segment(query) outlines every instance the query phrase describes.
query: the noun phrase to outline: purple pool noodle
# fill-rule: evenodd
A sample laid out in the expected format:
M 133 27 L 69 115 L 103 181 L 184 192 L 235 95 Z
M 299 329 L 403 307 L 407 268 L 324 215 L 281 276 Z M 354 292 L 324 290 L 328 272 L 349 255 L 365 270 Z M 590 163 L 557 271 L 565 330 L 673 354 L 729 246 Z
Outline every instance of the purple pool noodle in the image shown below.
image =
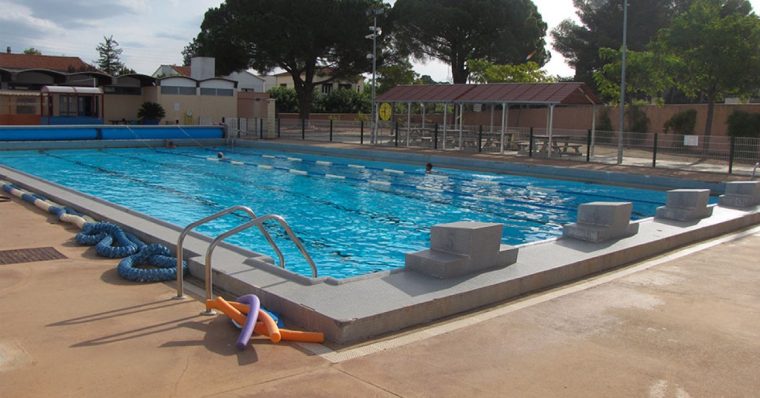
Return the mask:
M 239 297 L 237 301 L 250 307 L 250 309 L 245 323 L 242 327 L 241 332 L 236 343 L 236 347 L 241 350 L 245 349 L 253 333 L 254 328 L 256 324 L 260 307 L 260 301 L 256 295 L 250 294 Z

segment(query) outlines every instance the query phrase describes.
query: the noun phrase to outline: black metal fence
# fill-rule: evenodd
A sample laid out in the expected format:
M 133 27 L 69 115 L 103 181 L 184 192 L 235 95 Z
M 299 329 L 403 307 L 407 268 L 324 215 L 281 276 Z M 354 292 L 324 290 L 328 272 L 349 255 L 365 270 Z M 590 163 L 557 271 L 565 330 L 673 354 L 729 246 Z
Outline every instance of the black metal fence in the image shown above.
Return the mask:
M 365 145 L 434 149 L 444 151 L 459 151 L 547 158 L 573 161 L 617 164 L 620 155 L 621 164 L 626 165 L 751 175 L 760 159 L 760 139 L 744 137 L 707 136 L 667 134 L 646 134 L 627 132 L 622 133 L 622 146 L 620 132 L 581 130 L 553 129 L 551 138 L 545 128 L 511 127 L 503 131 L 498 127 L 479 125 L 410 124 L 395 122 L 380 122 L 373 140 L 372 123 L 361 121 L 278 119 L 272 124 L 260 119 L 250 119 L 237 123 L 239 137 L 258 139 L 264 138 L 330 142 Z

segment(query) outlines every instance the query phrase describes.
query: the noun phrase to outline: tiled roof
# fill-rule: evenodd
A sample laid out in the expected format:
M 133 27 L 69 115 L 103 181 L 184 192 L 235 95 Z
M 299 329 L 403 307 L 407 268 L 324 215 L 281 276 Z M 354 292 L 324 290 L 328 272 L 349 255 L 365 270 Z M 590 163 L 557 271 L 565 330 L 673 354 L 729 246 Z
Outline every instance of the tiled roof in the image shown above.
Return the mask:
M 53 56 L 39 55 L 16 54 L 0 53 L 0 68 L 17 70 L 34 69 L 46 69 L 65 73 L 94 70 L 94 67 L 84 62 L 78 57 Z
M 187 77 L 191 77 L 191 67 L 189 66 L 182 66 L 172 65 L 172 68 L 178 73 L 183 76 Z
M 534 104 L 600 104 L 601 102 L 589 87 L 582 83 L 569 82 L 567 83 L 510 83 L 467 85 L 462 84 L 450 85 L 404 85 L 395 87 L 377 97 L 378 102 L 450 102 Z

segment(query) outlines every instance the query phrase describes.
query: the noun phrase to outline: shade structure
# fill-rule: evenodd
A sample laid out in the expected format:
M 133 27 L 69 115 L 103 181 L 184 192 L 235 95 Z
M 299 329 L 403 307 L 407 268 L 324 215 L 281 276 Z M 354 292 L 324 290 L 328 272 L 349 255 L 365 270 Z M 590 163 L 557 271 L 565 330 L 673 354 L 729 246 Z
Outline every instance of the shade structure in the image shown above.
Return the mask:
M 478 103 L 487 104 L 491 103 L 500 104 L 505 103 L 518 104 L 553 105 L 597 105 L 602 103 L 593 91 L 585 83 L 571 82 L 562 83 L 513 83 L 479 84 L 429 85 L 405 85 L 397 86 L 378 96 L 376 102 L 418 103 L 422 102 L 449 103 Z
M 405 85 L 397 86 L 376 97 L 376 102 L 393 103 L 406 103 L 410 113 L 412 103 L 434 103 L 454 106 L 455 114 L 455 122 L 458 122 L 460 149 L 462 148 L 462 137 L 464 106 L 469 104 L 498 105 L 507 110 L 502 115 L 500 146 L 500 152 L 504 153 L 504 136 L 508 125 L 508 110 L 511 105 L 545 106 L 547 110 L 547 125 L 548 147 L 551 148 L 555 106 L 584 105 L 593 107 L 595 116 L 596 106 L 603 103 L 589 86 L 579 82 L 561 82 L 559 83 L 506 83 L 484 84 L 422 85 Z M 443 127 L 444 141 L 446 134 L 446 106 L 444 110 L 444 123 Z M 592 120 L 592 143 L 595 135 L 595 124 Z M 493 131 L 493 115 L 490 127 Z M 551 158 L 551 150 L 546 155 Z M 406 119 L 411 120 L 409 114 Z

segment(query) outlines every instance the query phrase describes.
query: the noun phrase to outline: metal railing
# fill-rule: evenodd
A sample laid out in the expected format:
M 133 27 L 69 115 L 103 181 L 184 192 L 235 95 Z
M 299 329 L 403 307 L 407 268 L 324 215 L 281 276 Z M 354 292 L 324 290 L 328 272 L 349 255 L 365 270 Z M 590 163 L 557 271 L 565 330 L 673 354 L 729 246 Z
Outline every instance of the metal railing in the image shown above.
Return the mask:
M 219 218 L 225 215 L 240 211 L 245 212 L 252 219 L 258 219 L 253 210 L 248 207 L 239 205 L 228 208 L 192 223 L 185 227 L 182 231 L 177 242 L 177 298 L 184 298 L 183 273 L 183 267 L 182 267 L 184 255 L 183 246 L 184 239 L 194 228 Z M 280 263 L 280 267 L 285 268 L 285 263 L 284 256 L 279 248 L 263 225 L 259 225 L 259 230 L 276 253 Z
M 285 231 L 309 264 L 312 271 L 312 277 L 316 278 L 318 275 L 317 268 L 313 260 L 304 247 L 287 222 L 281 216 L 275 215 L 265 215 L 240 225 L 216 237 L 211 243 L 206 251 L 205 262 L 205 285 L 206 301 L 213 300 L 212 268 L 211 261 L 214 250 L 219 243 L 225 239 L 231 236 L 255 226 L 263 229 L 263 223 L 268 220 L 276 220 Z M 207 312 L 211 310 L 207 309 Z

